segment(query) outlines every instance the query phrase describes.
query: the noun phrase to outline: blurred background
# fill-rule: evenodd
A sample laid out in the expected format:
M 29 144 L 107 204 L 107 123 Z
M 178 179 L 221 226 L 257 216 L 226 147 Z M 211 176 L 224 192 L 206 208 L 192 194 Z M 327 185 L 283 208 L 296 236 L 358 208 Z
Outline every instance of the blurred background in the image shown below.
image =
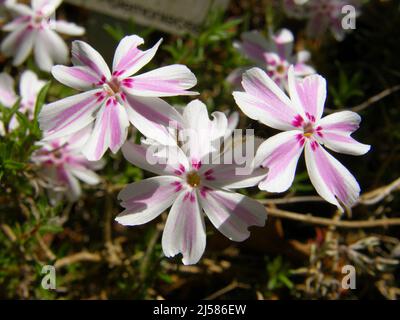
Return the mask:
M 396 0 L 380 0 L 361 1 L 355 29 L 339 42 L 328 30 L 314 39 L 307 34 L 307 19 L 289 15 L 282 1 L 223 1 L 217 6 L 197 7 L 187 16 L 199 18 L 182 21 L 188 8 L 182 7 L 177 17 L 153 23 L 157 18 L 150 15 L 145 20 L 141 2 L 125 11 L 125 17 L 99 9 L 93 10 L 72 1 L 63 3 L 56 16 L 86 27 L 86 33 L 82 38 L 98 50 L 110 64 L 117 44 L 124 35 L 137 34 L 145 39 L 144 48 L 148 48 L 162 37 L 164 41 L 155 57 L 145 70 L 174 63 L 186 64 L 199 79 L 195 89 L 211 111 L 239 111 L 232 97 L 234 86 L 225 79 L 234 69 L 253 65 L 232 46 L 244 31 L 258 30 L 266 36 L 282 28 L 290 29 L 294 33 L 296 50 L 307 49 L 311 54 L 310 65 L 328 80 L 327 112 L 348 109 L 356 111 L 362 116 L 361 128 L 353 135 L 357 140 L 372 146 L 371 151 L 363 157 L 335 155 L 356 177 L 362 189 L 361 201 L 351 210 L 340 216 L 334 207 L 318 199 L 306 173 L 304 161 L 299 164 L 294 184 L 286 194 L 268 194 L 255 188 L 242 191 L 264 202 L 270 213 L 266 227 L 252 230 L 251 238 L 242 243 L 230 242 L 209 224 L 206 252 L 197 265 L 183 266 L 179 257 L 168 259 L 162 255 L 161 236 L 165 215 L 144 226 L 124 227 L 115 222 L 114 218 L 121 210 L 116 195 L 125 184 L 151 176 L 150 174 L 132 166 L 120 154 L 106 153 L 107 164 L 100 172 L 102 183 L 96 186 L 85 186 L 80 201 L 51 203 L 46 192 L 39 183 L 35 167 L 29 160 L 34 144 L 41 137 L 19 131 L 13 135 L 1 137 L 0 187 L 0 298 L 7 299 L 309 299 L 397 299 L 400 295 L 399 259 L 400 255 L 399 195 L 400 179 L 400 43 L 399 39 L 400 3 Z M 255 129 L 256 135 L 266 139 L 277 132 L 240 114 L 239 127 Z M 57 272 L 57 289 L 47 291 L 41 287 L 43 265 L 55 265 Z M 53 79 L 44 101 L 49 102 L 75 93 Z M 344 275 L 341 268 L 350 264 L 356 269 L 356 289 L 344 289 L 341 284 Z M 14 68 L 6 57 L 0 56 L 1 69 L 16 76 L 24 67 Z M 30 58 L 25 67 L 37 72 L 42 79 L 51 79 L 50 75 L 39 71 Z M 186 97 L 167 98 L 172 105 L 185 105 L 190 99 Z M 176 6 L 179 10 L 179 1 L 172 1 L 171 7 Z M 311 216 L 318 219 L 300 219 Z

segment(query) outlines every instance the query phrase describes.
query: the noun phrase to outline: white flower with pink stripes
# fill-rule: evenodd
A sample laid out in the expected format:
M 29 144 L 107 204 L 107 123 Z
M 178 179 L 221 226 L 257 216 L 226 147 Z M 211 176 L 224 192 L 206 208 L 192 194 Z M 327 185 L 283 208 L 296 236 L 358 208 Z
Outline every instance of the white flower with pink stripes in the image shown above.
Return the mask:
M 82 145 L 86 144 L 90 131 L 88 127 L 68 137 L 61 138 L 50 141 L 38 143 L 42 147 L 32 155 L 32 161 L 39 166 L 39 174 L 45 180 L 51 199 L 54 201 L 60 200 L 64 195 L 71 201 L 77 201 L 81 194 L 81 187 L 79 181 L 80 180 L 90 185 L 97 185 L 100 181 L 100 177 L 93 171 L 101 169 L 104 165 L 104 161 L 98 161 L 92 162 L 87 160 L 81 152 Z
M 8 73 L 0 73 L 0 104 L 7 108 L 12 108 L 19 98 L 20 98 L 20 105 L 18 111 L 28 115 L 31 120 L 33 119 L 34 111 L 38 95 L 41 90 L 45 85 L 45 81 L 39 79 L 35 73 L 29 70 L 27 70 L 22 73 L 19 84 L 19 91 L 20 97 L 15 92 L 14 87 L 14 80 Z M 15 116 L 10 121 L 8 129 L 13 130 L 18 126 L 18 121 Z M 0 134 L 5 134 L 2 122 L 0 125 Z
M 172 106 L 158 97 L 198 94 L 187 90 L 193 87 L 197 81 L 195 76 L 186 66 L 177 64 L 163 67 L 138 75 L 132 76 L 153 58 L 162 40 L 144 52 L 137 47 L 145 42 L 141 38 L 133 34 L 122 39 L 116 50 L 113 62 L 113 68 L 112 73 L 101 55 L 87 43 L 80 41 L 74 41 L 72 45 L 72 59 L 74 66 L 70 67 L 60 65 L 53 67 L 52 73 L 55 78 L 62 83 L 77 90 L 84 92 L 55 102 L 44 106 L 39 116 L 40 127 L 44 132 L 44 139 L 49 140 L 76 132 L 95 121 L 91 135 L 87 143 L 83 148 L 83 152 L 89 160 L 99 160 L 108 148 L 115 154 L 126 140 L 130 122 L 147 137 L 165 144 L 175 144 L 174 140 L 168 132 L 167 127 L 172 123 L 181 123 L 182 117 Z
M 293 55 L 294 37 L 291 31 L 287 29 L 281 29 L 268 40 L 258 31 L 254 31 L 246 32 L 241 35 L 242 42 L 235 42 L 234 45 L 241 53 L 261 68 L 267 71 L 267 73 L 280 87 L 285 88 L 287 85 L 287 72 L 290 65 L 294 63 L 295 76 L 302 77 L 315 73 L 314 69 L 305 63 L 310 59 L 310 53 L 305 50 L 300 51 Z M 228 76 L 227 80 L 235 85 L 239 85 L 241 80 L 242 74 L 249 68 L 237 68 Z
M 354 155 L 362 155 L 369 151 L 370 146 L 357 142 L 350 136 L 359 126 L 361 119 L 355 112 L 345 111 L 335 113 L 322 118 L 326 96 L 326 82 L 324 78 L 318 75 L 311 75 L 302 80 L 294 78 L 294 71 L 292 66 L 288 74 L 288 83 L 290 98 L 259 68 L 253 68 L 244 74 L 242 84 L 245 92 L 233 92 L 234 97 L 238 105 L 247 116 L 268 126 L 276 129 L 285 131 L 266 140 L 259 148 L 256 155 L 254 165 L 269 168 L 269 174 L 259 185 L 260 189 L 270 192 L 284 192 L 292 185 L 298 160 L 304 148 L 307 169 L 312 183 L 321 197 L 341 209 L 342 205 L 350 207 L 356 202 L 360 192 L 360 188 L 356 180 L 347 169 L 324 149 L 322 145 L 336 152 Z
M 284 7 L 288 15 L 298 18 L 308 18 L 307 29 L 307 36 L 314 38 L 318 38 L 322 37 L 330 30 L 335 39 L 339 41 L 343 40 L 345 36 L 352 29 L 345 29 L 342 25 L 342 20 L 345 16 L 345 13 L 342 13 L 342 8 L 348 5 L 352 6 L 356 10 L 356 14 L 359 14 L 359 10 L 361 6 L 361 0 L 310 0 L 306 1 L 288 0 L 284 0 Z
M 56 63 L 67 63 L 68 59 L 68 47 L 58 33 L 73 36 L 79 36 L 84 34 L 85 30 L 75 24 L 60 20 L 55 20 L 54 16 L 56 10 L 62 2 L 62 0 L 32 0 L 30 6 L 20 3 L 6 1 L 5 5 L 16 17 L 13 21 L 3 26 L 2 30 L 10 33 L 3 41 L 1 45 L 1 50 L 7 57 L 13 57 L 13 66 L 20 66 L 28 57 L 33 50 L 35 61 L 41 70 L 50 72 L 52 66 Z
M 171 257 L 181 253 L 183 257 L 183 264 L 195 264 L 201 257 L 206 247 L 206 236 L 204 214 L 208 217 L 211 222 L 220 232 L 233 241 L 243 241 L 249 237 L 248 226 L 264 226 L 266 218 L 266 210 L 260 203 L 246 196 L 231 191 L 231 189 L 244 188 L 256 185 L 266 174 L 266 169 L 260 168 L 246 175 L 237 175 L 236 169 L 240 167 L 237 163 L 227 164 L 213 164 L 206 160 L 215 149 L 216 145 L 211 142 L 224 140 L 226 130 L 229 130 L 227 117 L 221 112 L 213 112 L 213 120 L 209 119 L 206 106 L 196 99 L 184 109 L 182 130 L 190 130 L 197 133 L 197 138 L 190 133 L 188 143 L 183 146 L 167 146 L 168 152 L 154 151 L 154 145 L 139 145 L 128 142 L 121 148 L 126 159 L 136 166 L 154 173 L 160 176 L 130 184 L 120 192 L 119 197 L 121 204 L 125 209 L 116 219 L 119 223 L 129 226 L 142 225 L 154 219 L 171 206 L 162 237 L 162 247 L 166 256 Z

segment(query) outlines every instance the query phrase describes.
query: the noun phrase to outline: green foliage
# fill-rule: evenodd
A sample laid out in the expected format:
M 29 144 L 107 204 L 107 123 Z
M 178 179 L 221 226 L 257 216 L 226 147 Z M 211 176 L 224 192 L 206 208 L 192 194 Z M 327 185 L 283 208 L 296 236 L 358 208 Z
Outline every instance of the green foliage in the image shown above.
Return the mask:
M 346 74 L 344 70 L 338 65 L 339 75 L 337 84 L 330 84 L 329 89 L 331 94 L 333 98 L 334 105 L 338 107 L 342 107 L 348 105 L 352 98 L 363 97 L 363 92 L 360 88 L 361 76 L 360 72 L 354 74 L 350 76 Z
M 289 264 L 283 260 L 282 256 L 278 256 L 271 260 L 267 260 L 267 268 L 268 280 L 267 287 L 268 291 L 274 291 L 283 288 L 292 289 L 294 286 L 293 282 L 290 279 L 290 271 Z

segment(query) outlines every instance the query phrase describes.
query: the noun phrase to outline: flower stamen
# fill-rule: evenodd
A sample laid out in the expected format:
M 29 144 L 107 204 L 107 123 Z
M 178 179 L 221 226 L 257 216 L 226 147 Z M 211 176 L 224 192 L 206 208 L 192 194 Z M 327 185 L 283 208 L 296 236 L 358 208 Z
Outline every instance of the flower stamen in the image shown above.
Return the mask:
M 120 92 L 120 82 L 117 77 L 113 77 L 110 81 L 106 83 L 105 88 L 105 89 L 109 95 L 114 95 Z
M 197 172 L 196 171 L 192 171 L 187 174 L 186 179 L 187 183 L 192 187 L 195 188 L 199 186 L 201 182 L 201 178 Z
M 314 131 L 313 125 L 309 122 L 310 123 L 306 123 L 303 127 L 304 134 L 303 135 L 308 138 L 309 138 L 313 135 Z

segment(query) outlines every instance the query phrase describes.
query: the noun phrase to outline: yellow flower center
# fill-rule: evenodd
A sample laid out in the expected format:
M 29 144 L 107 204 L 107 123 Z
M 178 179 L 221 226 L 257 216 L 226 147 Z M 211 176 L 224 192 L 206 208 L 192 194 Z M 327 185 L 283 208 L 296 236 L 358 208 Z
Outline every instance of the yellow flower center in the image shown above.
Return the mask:
M 286 73 L 285 72 L 285 67 L 283 65 L 279 65 L 278 67 L 277 65 L 276 71 L 280 74 Z
M 106 90 L 109 95 L 113 95 L 117 94 L 120 90 L 120 83 L 118 79 L 117 78 L 113 78 L 108 82 L 107 83 Z
M 312 136 L 314 132 L 314 129 L 312 124 L 310 123 L 306 123 L 308 124 L 304 125 L 303 130 L 304 131 L 303 135 L 308 138 Z
M 193 171 L 189 173 L 188 173 L 186 177 L 186 180 L 189 185 L 193 187 L 197 187 L 199 186 L 201 181 L 201 177 L 199 176 L 197 172 Z

